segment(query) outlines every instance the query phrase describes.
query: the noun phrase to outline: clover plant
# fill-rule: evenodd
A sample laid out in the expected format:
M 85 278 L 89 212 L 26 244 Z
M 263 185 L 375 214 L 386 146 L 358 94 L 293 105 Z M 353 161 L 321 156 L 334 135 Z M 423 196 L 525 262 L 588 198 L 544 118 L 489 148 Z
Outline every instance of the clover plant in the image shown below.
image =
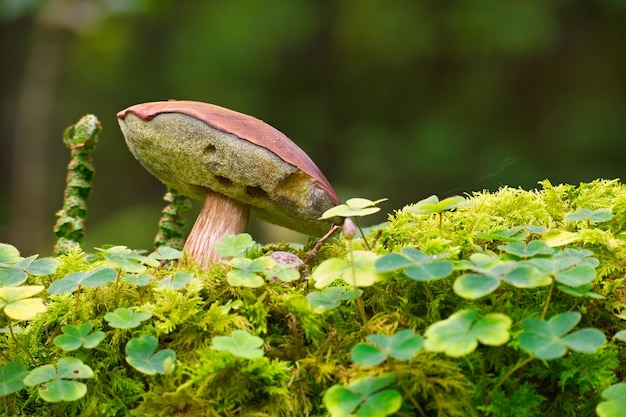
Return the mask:
M 152 317 L 151 313 L 143 311 L 136 311 L 125 308 L 118 308 L 111 312 L 105 314 L 104 318 L 111 327 L 119 329 L 131 329 L 140 326 L 142 322 L 148 320 Z
M 40 385 L 38 392 L 40 396 L 44 401 L 51 402 L 74 401 L 83 397 L 87 392 L 87 387 L 84 383 L 74 380 L 92 378 L 94 374 L 92 369 L 83 363 L 80 359 L 71 357 L 62 357 L 58 362 L 56 366 L 50 364 L 41 366 L 34 369 L 25 377 L 23 381 L 26 386 L 35 386 Z
M 63 334 L 55 337 L 53 343 L 65 351 L 73 351 L 82 347 L 86 349 L 94 349 L 105 337 L 105 333 L 101 331 L 92 332 L 94 326 L 90 323 L 84 323 L 79 325 L 66 325 L 61 328 Z
M 244 330 L 233 330 L 229 336 L 215 336 L 212 341 L 211 349 L 217 351 L 227 351 L 236 356 L 247 359 L 252 359 L 261 357 L 265 354 L 261 348 L 263 341 L 260 337 L 252 335 L 248 332 Z
M 147 375 L 162 374 L 170 373 L 174 370 L 176 357 L 175 352 L 170 349 L 164 349 L 157 351 L 158 342 L 157 338 L 151 335 L 143 335 L 130 339 L 127 343 L 125 349 L 127 363 L 137 370 Z
M 399 410 L 402 404 L 402 396 L 398 390 L 389 387 L 395 382 L 395 377 L 391 375 L 370 377 L 355 380 L 346 386 L 335 385 L 328 389 L 324 395 L 324 404 L 330 413 L 330 417 L 348 417 L 353 415 L 357 417 L 384 417 L 392 414 Z
M 411 360 L 417 353 L 423 349 L 424 343 L 424 337 L 416 335 L 412 329 L 405 329 L 397 332 L 390 336 L 379 334 L 372 334 L 366 337 L 367 343 L 362 342 L 355 345 L 351 351 L 351 361 L 361 366 L 374 366 L 379 365 L 389 358 L 400 360 Z

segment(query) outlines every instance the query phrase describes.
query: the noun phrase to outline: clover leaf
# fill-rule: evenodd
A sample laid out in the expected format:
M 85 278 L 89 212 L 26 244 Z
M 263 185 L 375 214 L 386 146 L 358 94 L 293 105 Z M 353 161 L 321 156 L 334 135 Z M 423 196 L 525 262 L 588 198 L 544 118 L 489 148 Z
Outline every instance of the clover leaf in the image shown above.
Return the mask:
M 274 266 L 275 262 L 270 257 L 261 257 L 253 259 L 236 257 L 228 261 L 222 261 L 226 264 L 232 267 L 234 269 L 227 273 L 227 281 L 232 286 L 241 286 L 255 288 L 263 286 L 265 284 L 265 280 L 261 274 L 269 272 Z
M 323 288 L 329 285 L 338 279 L 342 279 L 347 283 L 359 287 L 370 286 L 383 279 L 383 276 L 376 269 L 375 262 L 378 257 L 375 253 L 367 251 L 353 251 L 347 255 L 352 259 L 348 260 L 337 258 L 331 258 L 322 262 L 312 274 L 316 288 Z
M 315 310 L 319 312 L 331 310 L 340 306 L 342 301 L 355 299 L 355 291 L 351 288 L 340 287 L 327 287 L 319 291 L 315 291 L 307 294 L 306 298 Z M 362 293 L 362 290 L 358 291 Z
M 233 355 L 247 359 L 252 359 L 262 357 L 264 353 L 261 347 L 263 345 L 263 341 L 260 337 L 252 335 L 246 331 L 242 330 L 233 330 L 230 336 L 215 336 L 212 341 L 211 349 L 218 351 L 227 351 L 233 354 Z
M 12 264 L 17 262 L 21 259 L 20 255 L 19 250 L 10 244 L 0 243 L 0 266 L 4 266 L 7 264 Z
M 440 201 L 436 195 L 433 195 L 416 203 L 405 207 L 403 210 L 413 214 L 430 214 L 434 213 L 439 214 L 445 211 L 468 205 L 469 204 L 465 198 L 461 196 L 453 196 Z
M 529 258 L 538 255 L 549 255 L 553 253 L 554 249 L 550 247 L 544 242 L 540 240 L 533 240 L 527 243 L 523 241 L 518 241 L 510 242 L 505 245 L 498 246 L 498 249 L 518 257 L 521 258 Z
M 353 381 L 348 386 L 334 385 L 327 390 L 323 398 L 323 402 L 329 412 L 331 417 L 347 417 L 351 416 L 362 417 L 384 417 L 392 414 L 399 410 L 402 404 L 402 396 L 396 389 L 385 389 L 390 385 L 394 383 L 396 379 L 392 374 L 387 376 L 367 377 Z
M 517 226 L 510 228 L 489 232 L 480 232 L 476 233 L 476 237 L 480 239 L 492 241 L 501 241 L 506 242 L 519 241 L 525 239 L 531 234 L 536 234 L 540 235 L 544 233 L 544 228 L 541 226 Z
M 412 279 L 419 281 L 430 281 L 444 278 L 451 274 L 454 268 L 452 263 L 441 259 L 447 257 L 449 254 L 441 254 L 430 256 L 414 248 L 403 248 L 400 253 L 390 253 L 382 256 L 376 260 L 375 264 L 377 271 L 383 273 L 402 269 L 405 275 Z
M 82 287 L 97 287 L 105 285 L 115 280 L 118 274 L 117 271 L 111 268 L 102 267 L 86 272 L 78 272 L 70 274 L 61 279 L 53 282 L 48 289 L 48 294 L 64 294 L 73 292 Z
M 605 336 L 600 330 L 593 328 L 588 328 L 569 333 L 581 319 L 581 314 L 577 312 L 566 312 L 554 316 L 548 320 L 529 318 L 522 321 L 522 327 L 526 330 L 518 335 L 520 347 L 540 359 L 549 360 L 561 357 L 570 349 L 576 351 L 586 353 L 594 353 L 605 341 Z
M 23 364 L 15 362 L 11 362 L 0 366 L 0 396 L 5 396 L 18 391 L 24 387 L 23 379 L 27 376 L 29 372 Z
M 104 318 L 112 328 L 126 329 L 135 328 L 141 325 L 141 322 L 145 321 L 151 318 L 152 314 L 148 312 L 134 311 L 127 308 L 118 308 L 111 312 L 107 313 Z
M 256 243 L 249 234 L 243 232 L 242 234 L 225 236 L 220 242 L 214 245 L 219 257 L 237 257 L 242 256 L 250 249 L 254 247 Z
M 335 217 L 359 217 L 373 214 L 380 211 L 380 207 L 373 207 L 378 203 L 388 200 L 385 198 L 373 201 L 365 198 L 352 198 L 347 200 L 345 204 L 338 205 L 324 212 L 320 219 L 329 219 Z
M 135 274 L 128 274 L 121 280 L 128 283 L 132 285 L 141 286 L 145 286 L 149 285 L 154 278 L 154 276 L 150 274 L 144 273 L 139 273 Z
M 91 349 L 97 346 L 105 337 L 105 333 L 101 331 L 91 332 L 93 329 L 93 324 L 88 323 L 77 325 L 67 325 L 62 327 L 63 334 L 55 337 L 53 343 L 65 351 L 72 351 L 83 347 L 87 349 Z
M 598 417 L 623 417 L 626 406 L 626 382 L 621 382 L 610 386 L 603 391 L 602 390 L 601 396 L 604 400 L 597 405 L 596 410 Z
M 102 252 L 107 263 L 123 272 L 130 273 L 143 273 L 148 268 L 145 266 L 155 267 L 159 267 L 161 262 L 153 257 L 151 257 L 140 255 L 137 251 L 129 249 L 125 246 L 114 246 L 106 249 L 96 248 L 98 251 Z
M 18 287 L 0 287 L 0 307 L 8 317 L 18 320 L 28 320 L 40 313 L 47 311 L 47 309 L 41 298 L 30 298 L 44 290 L 44 286 L 20 286 Z
M 592 210 L 585 208 L 578 208 L 576 211 L 565 214 L 565 220 L 572 222 L 580 221 L 581 220 L 585 220 L 589 223 L 591 222 L 598 223 L 610 221 L 614 217 L 611 211 L 607 209 Z
M 183 251 L 167 246 L 160 246 L 152 253 L 147 257 L 153 259 L 166 261 L 171 260 L 175 260 L 179 259 L 183 257 Z
M 8 260 L 13 259 L 16 262 L 0 263 L 0 287 L 5 286 L 18 286 L 27 280 L 28 275 L 39 276 L 51 275 L 55 272 L 60 264 L 59 261 L 53 258 L 45 258 L 37 259 L 38 255 L 34 255 L 27 258 L 23 258 L 19 257 L 15 258 L 8 256 L 13 251 L 7 251 L 8 253 L 4 259 Z
M 142 335 L 144 336 L 135 337 L 129 340 L 125 347 L 126 361 L 130 365 L 137 370 L 148 375 L 161 374 L 165 374 L 173 371 L 175 364 L 176 356 L 174 351 L 170 349 L 163 349 L 155 353 L 158 343 L 157 337 L 149 335 Z
M 367 337 L 368 343 L 359 343 L 355 345 L 351 351 L 351 360 L 355 363 L 362 366 L 375 366 L 380 364 L 390 357 L 399 360 L 410 360 L 423 348 L 424 338 L 415 334 L 413 330 L 409 329 L 403 329 L 390 336 L 379 334 L 372 334 Z
M 56 367 L 49 364 L 34 369 L 25 377 L 23 381 L 26 386 L 43 385 L 38 389 L 39 394 L 44 401 L 50 402 L 73 401 L 80 399 L 86 394 L 87 388 L 85 384 L 77 381 L 73 381 L 73 379 L 83 379 L 93 377 L 93 370 L 79 359 L 71 357 L 64 357 L 59 360 Z
M 171 289 L 178 290 L 185 288 L 189 283 L 191 283 L 194 277 L 193 274 L 185 272 L 179 271 L 173 274 L 168 276 L 157 282 L 157 286 L 161 288 L 167 288 Z
M 479 342 L 486 345 L 498 346 L 507 342 L 510 336 L 509 332 L 512 322 L 508 316 L 498 313 L 491 313 L 484 316 L 477 321 L 478 313 L 471 310 L 462 310 L 455 313 L 446 319 L 435 323 L 426 329 L 424 347 L 428 350 L 435 352 L 443 352 L 447 355 L 453 357 L 463 356 L 475 350 Z

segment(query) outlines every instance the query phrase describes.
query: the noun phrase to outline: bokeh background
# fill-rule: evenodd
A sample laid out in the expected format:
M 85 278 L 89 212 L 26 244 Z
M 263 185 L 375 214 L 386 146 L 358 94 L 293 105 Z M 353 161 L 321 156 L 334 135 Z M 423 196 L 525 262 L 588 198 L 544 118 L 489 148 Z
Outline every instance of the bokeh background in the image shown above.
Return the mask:
M 115 118 L 116 112 L 135 103 L 168 99 L 186 99 L 210 102 L 259 117 L 285 133 L 307 152 L 327 176 L 343 200 L 352 197 L 389 198 L 376 222 L 385 220 L 385 214 L 435 193 L 441 197 L 507 186 L 533 188 L 544 178 L 556 184 L 624 177 L 626 150 L 626 0 L 397 0 L 391 1 L 369 0 L 0 0 L 0 241 L 14 243 L 23 253 L 52 253 L 54 214 L 61 206 L 68 152 L 61 140 L 63 130 L 88 112 L 98 115 L 104 127 L 94 159 L 97 172 L 89 210 L 87 248 L 107 243 L 150 249 L 162 205 L 163 186 L 151 176 L 129 154 Z M 259 240 L 297 238 L 258 224 L 252 226 Z

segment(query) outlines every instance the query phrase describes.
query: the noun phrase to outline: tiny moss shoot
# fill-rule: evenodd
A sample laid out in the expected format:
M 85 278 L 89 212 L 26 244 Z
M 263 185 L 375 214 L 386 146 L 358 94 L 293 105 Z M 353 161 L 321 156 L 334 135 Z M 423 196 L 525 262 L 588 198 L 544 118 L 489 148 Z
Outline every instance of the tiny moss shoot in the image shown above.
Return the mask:
M 87 204 L 92 188 L 92 184 L 95 172 L 92 162 L 91 153 L 95 150 L 101 128 L 99 121 L 94 115 L 85 115 L 76 124 L 69 127 L 65 130 L 63 137 L 64 144 L 71 150 L 71 159 L 67 169 L 66 187 L 64 195 L 64 201 L 62 209 L 56 213 L 57 221 L 54 228 L 54 232 L 57 237 L 57 241 L 54 250 L 55 255 L 65 254 L 73 247 L 82 244 L 87 213 Z

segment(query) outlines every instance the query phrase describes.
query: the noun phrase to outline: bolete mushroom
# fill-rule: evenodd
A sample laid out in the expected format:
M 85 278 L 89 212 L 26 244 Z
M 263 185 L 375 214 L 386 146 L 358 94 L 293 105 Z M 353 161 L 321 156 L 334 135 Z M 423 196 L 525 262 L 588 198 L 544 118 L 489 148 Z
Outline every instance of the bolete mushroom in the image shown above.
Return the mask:
M 331 185 L 313 161 L 294 143 L 281 132 L 256 118 L 211 104 L 191 101 L 162 101 L 135 105 L 118 113 L 117 117 L 129 148 L 138 161 L 151 173 L 169 187 L 195 199 L 204 200 L 202 209 L 184 245 L 185 252 L 206 268 L 217 257 L 214 245 L 225 236 L 245 232 L 250 213 L 263 220 L 309 235 L 320 236 L 332 226 L 332 220 L 319 220 L 323 212 L 341 203 Z

